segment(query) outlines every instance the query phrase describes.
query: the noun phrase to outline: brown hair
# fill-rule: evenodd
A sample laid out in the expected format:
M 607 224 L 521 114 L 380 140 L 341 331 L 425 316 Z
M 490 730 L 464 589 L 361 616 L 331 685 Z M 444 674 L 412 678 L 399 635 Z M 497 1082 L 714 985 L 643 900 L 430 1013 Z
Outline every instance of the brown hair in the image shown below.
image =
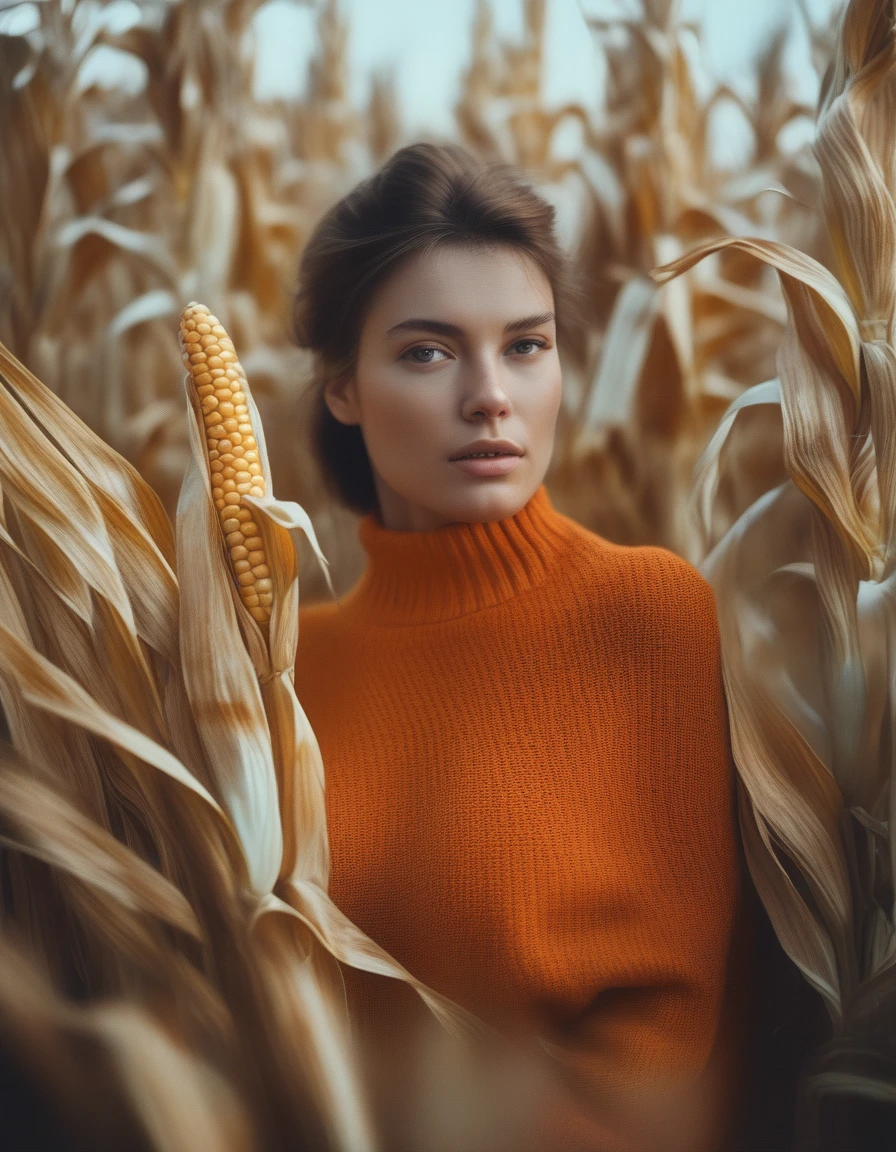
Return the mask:
M 311 448 L 330 492 L 360 515 L 379 509 L 374 480 L 360 425 L 344 425 L 332 415 L 323 396 L 326 383 L 352 373 L 365 314 L 376 288 L 407 256 L 443 244 L 504 244 L 528 254 L 543 272 L 553 288 L 558 334 L 558 350 L 563 350 L 584 301 L 568 260 L 558 244 L 554 228 L 555 211 L 509 163 L 481 160 L 459 145 L 421 142 L 399 149 L 376 173 L 364 180 L 328 210 L 317 225 L 302 254 L 293 313 L 295 335 L 299 345 L 315 352 L 314 392 L 310 430 Z

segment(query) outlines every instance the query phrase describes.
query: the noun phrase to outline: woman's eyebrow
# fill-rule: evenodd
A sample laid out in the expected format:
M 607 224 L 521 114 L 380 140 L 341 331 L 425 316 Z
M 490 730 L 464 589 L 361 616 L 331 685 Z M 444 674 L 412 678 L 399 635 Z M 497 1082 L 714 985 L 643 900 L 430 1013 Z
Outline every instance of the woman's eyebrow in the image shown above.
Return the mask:
M 413 318 L 401 322 L 388 329 L 387 335 L 404 330 L 424 331 L 447 336 L 460 337 L 464 334 L 460 327 L 446 322 L 421 318 Z M 535 315 L 508 322 L 505 326 L 504 333 L 509 334 L 541 325 L 553 321 L 555 317 L 553 312 L 549 311 Z

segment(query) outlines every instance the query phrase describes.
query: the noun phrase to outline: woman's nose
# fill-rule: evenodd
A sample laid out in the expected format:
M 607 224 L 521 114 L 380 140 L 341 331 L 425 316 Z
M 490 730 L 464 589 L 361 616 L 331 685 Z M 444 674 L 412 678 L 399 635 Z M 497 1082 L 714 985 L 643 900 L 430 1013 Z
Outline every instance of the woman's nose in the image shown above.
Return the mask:
M 463 405 L 463 415 L 466 420 L 479 414 L 489 417 L 497 417 L 509 414 L 511 407 L 510 398 L 502 382 L 499 368 L 491 364 L 479 364 L 468 376 L 468 386 Z

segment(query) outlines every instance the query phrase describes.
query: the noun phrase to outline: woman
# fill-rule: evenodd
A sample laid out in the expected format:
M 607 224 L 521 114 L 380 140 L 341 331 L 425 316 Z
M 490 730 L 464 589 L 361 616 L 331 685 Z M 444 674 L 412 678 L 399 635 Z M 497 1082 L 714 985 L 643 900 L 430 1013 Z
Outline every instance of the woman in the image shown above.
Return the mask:
M 545 488 L 563 384 L 558 349 L 574 320 L 575 291 L 553 231 L 553 210 L 508 166 L 482 164 L 460 147 L 419 144 L 402 150 L 325 214 L 303 253 L 295 313 L 298 341 L 317 355 L 314 450 L 335 497 L 362 515 L 358 533 L 369 560 L 360 582 L 341 601 L 302 608 L 296 688 L 321 746 L 326 773 L 332 897 L 353 920 L 419 978 L 517 1039 L 533 1043 L 562 1075 L 566 1097 L 545 1107 L 531 1137 L 539 1152 L 634 1146 L 629 1121 L 603 1125 L 620 1102 L 672 1083 L 712 1100 L 713 1121 L 688 1135 L 689 1114 L 665 1122 L 666 1149 L 722 1147 L 719 1125 L 729 1121 L 738 1042 L 732 1022 L 720 1028 L 739 900 L 730 754 L 713 593 L 695 568 L 662 547 L 618 547 L 554 510 Z M 348 972 L 350 1001 L 367 1027 L 382 1029 L 378 1064 L 389 1063 L 413 995 L 403 985 Z M 727 1001 L 743 1002 L 737 980 Z

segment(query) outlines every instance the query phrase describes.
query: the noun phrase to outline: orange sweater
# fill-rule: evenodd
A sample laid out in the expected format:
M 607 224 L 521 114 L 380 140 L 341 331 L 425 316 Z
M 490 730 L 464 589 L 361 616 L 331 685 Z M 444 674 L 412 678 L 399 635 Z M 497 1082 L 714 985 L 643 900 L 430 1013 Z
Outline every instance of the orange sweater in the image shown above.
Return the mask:
M 554 510 L 543 484 L 521 511 L 501 522 L 456 524 L 423 533 L 388 530 L 371 514 L 361 520 L 358 533 L 369 560 L 361 580 L 341 601 L 302 608 L 295 687 L 322 748 L 332 862 L 330 893 L 346 914 L 421 980 L 498 1026 L 522 1024 L 562 1048 L 580 1075 L 597 1087 L 665 1071 L 693 1078 L 708 1063 L 719 1023 L 739 893 L 732 772 L 713 591 L 694 567 L 664 548 L 616 546 Z M 349 973 L 349 996 L 375 998 L 387 1014 L 406 1009 L 409 989 L 382 978 Z

